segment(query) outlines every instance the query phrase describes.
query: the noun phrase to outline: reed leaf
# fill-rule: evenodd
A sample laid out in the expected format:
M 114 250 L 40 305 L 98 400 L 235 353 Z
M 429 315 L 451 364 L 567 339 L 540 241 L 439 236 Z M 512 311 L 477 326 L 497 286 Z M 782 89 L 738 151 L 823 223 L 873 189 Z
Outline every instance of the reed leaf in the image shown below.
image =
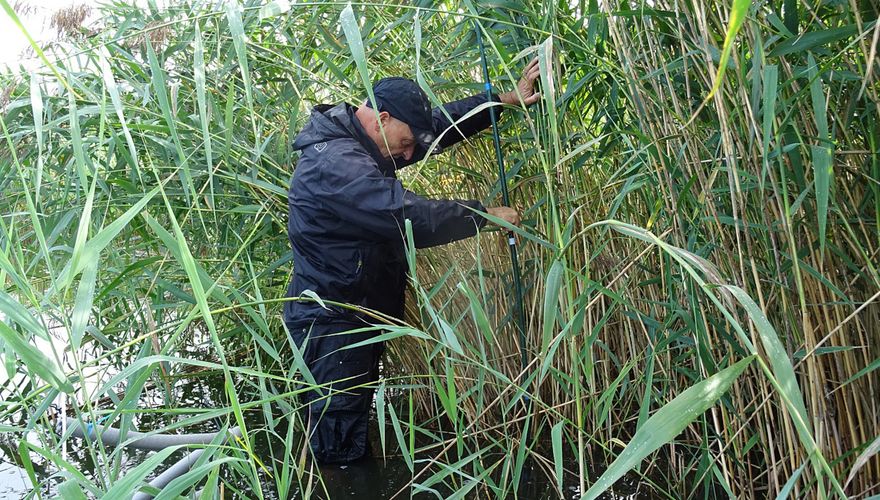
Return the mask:
M 730 55 L 733 48 L 733 42 L 740 30 L 751 6 L 751 0 L 733 0 L 727 29 L 722 50 L 713 84 L 705 100 L 708 101 L 718 90 L 721 86 L 722 82 L 722 78 L 729 62 Z
M 754 355 L 741 360 L 729 367 L 687 389 L 652 415 L 634 435 L 624 450 L 581 498 L 586 499 L 596 499 L 629 470 L 638 465 L 640 461 L 661 446 L 672 440 L 692 422 L 701 415 L 719 399 L 754 359 Z
M 0 320 L 0 337 L 20 359 L 32 374 L 44 380 L 60 391 L 68 393 L 75 391 L 73 386 L 55 362 L 50 359 L 42 352 L 30 344 L 15 331 Z
M 163 449 L 157 452 L 131 470 L 109 488 L 102 497 L 108 500 L 127 496 L 131 496 L 131 492 L 137 491 L 138 487 L 143 483 L 144 479 L 148 476 L 158 467 L 162 465 L 163 461 L 180 448 L 180 446 L 174 446 Z

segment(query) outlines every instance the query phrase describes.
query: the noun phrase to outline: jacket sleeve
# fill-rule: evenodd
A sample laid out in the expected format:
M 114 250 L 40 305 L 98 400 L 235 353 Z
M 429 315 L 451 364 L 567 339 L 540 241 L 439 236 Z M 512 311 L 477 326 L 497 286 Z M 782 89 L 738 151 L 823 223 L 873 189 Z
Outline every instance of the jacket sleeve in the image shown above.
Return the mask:
M 487 98 L 485 92 L 459 100 L 450 102 L 433 109 L 433 126 L 435 135 L 439 135 L 456 121 L 476 107 L 487 102 Z M 438 145 L 442 148 L 446 148 L 471 136 L 491 126 L 490 110 L 488 108 L 459 123 L 445 134 Z M 492 106 L 495 112 L 496 120 L 500 118 L 502 106 Z M 493 101 L 501 102 L 497 95 L 492 94 Z M 452 121 L 447 118 L 446 113 L 451 117 Z
M 439 107 L 434 108 L 432 112 L 434 134 L 438 136 L 463 116 L 476 107 L 487 102 L 486 94 L 477 94 L 470 97 L 447 103 Z M 441 150 L 457 143 L 491 126 L 491 116 L 488 108 L 467 119 L 458 123 L 443 136 L 438 145 Z M 398 162 L 398 168 L 406 167 L 420 161 L 428 154 L 426 149 L 418 144 L 411 160 Z M 500 118 L 502 106 L 494 106 L 496 120 Z M 500 102 L 499 96 L 492 94 L 493 101 Z M 452 121 L 447 118 L 447 112 Z
M 321 196 L 326 208 L 344 221 L 377 235 L 378 239 L 400 241 L 405 235 L 405 219 L 411 219 L 415 247 L 422 248 L 444 244 L 472 236 L 485 224 L 486 220 L 466 207 L 485 211 L 485 207 L 477 200 L 438 200 L 425 198 L 405 189 L 400 181 L 395 178 L 383 176 L 377 169 L 374 160 L 367 154 L 349 150 L 336 153 L 322 171 Z

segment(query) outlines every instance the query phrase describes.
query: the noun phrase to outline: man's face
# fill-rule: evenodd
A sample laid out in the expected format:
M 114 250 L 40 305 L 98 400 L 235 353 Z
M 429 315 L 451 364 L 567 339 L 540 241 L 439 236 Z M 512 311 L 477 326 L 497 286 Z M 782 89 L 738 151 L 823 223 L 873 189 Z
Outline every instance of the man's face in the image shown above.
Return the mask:
M 410 127 L 405 123 L 392 117 L 386 112 L 380 112 L 380 119 L 382 123 L 381 129 L 378 122 L 376 124 L 377 144 L 384 157 L 389 158 L 402 159 L 408 161 L 413 157 L 416 141 Z M 382 136 L 384 130 L 384 140 Z

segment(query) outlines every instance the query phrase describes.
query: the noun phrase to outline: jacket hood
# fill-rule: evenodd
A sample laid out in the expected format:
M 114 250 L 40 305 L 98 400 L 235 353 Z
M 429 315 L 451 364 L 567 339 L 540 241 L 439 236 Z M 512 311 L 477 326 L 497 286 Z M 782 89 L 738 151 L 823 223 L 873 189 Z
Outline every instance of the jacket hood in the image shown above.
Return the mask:
M 342 138 L 348 138 L 357 140 L 377 163 L 381 171 L 394 170 L 394 163 L 383 156 L 373 141 L 366 133 L 355 115 L 356 108 L 349 104 L 344 103 L 333 106 L 329 105 L 317 105 L 312 110 L 310 119 L 297 136 L 293 144 L 294 149 L 301 150 L 309 146 L 320 143 Z

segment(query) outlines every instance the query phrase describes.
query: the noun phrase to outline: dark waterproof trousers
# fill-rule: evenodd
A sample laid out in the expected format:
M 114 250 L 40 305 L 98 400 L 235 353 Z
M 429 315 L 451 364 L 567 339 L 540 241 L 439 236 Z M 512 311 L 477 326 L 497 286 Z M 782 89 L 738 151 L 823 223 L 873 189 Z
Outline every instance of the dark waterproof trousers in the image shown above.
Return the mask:
M 377 330 L 355 333 L 344 333 L 351 330 L 367 327 L 365 323 L 335 321 L 329 324 L 318 322 L 303 324 L 288 322 L 287 326 L 296 344 L 303 352 L 304 360 L 317 384 L 322 386 L 301 395 L 301 401 L 306 405 L 302 415 L 308 426 L 309 442 L 315 460 L 322 464 L 349 463 L 371 454 L 368 438 L 369 413 L 374 393 L 374 386 L 379 376 L 379 359 L 385 347 L 382 342 L 352 349 L 341 349 L 378 335 Z

